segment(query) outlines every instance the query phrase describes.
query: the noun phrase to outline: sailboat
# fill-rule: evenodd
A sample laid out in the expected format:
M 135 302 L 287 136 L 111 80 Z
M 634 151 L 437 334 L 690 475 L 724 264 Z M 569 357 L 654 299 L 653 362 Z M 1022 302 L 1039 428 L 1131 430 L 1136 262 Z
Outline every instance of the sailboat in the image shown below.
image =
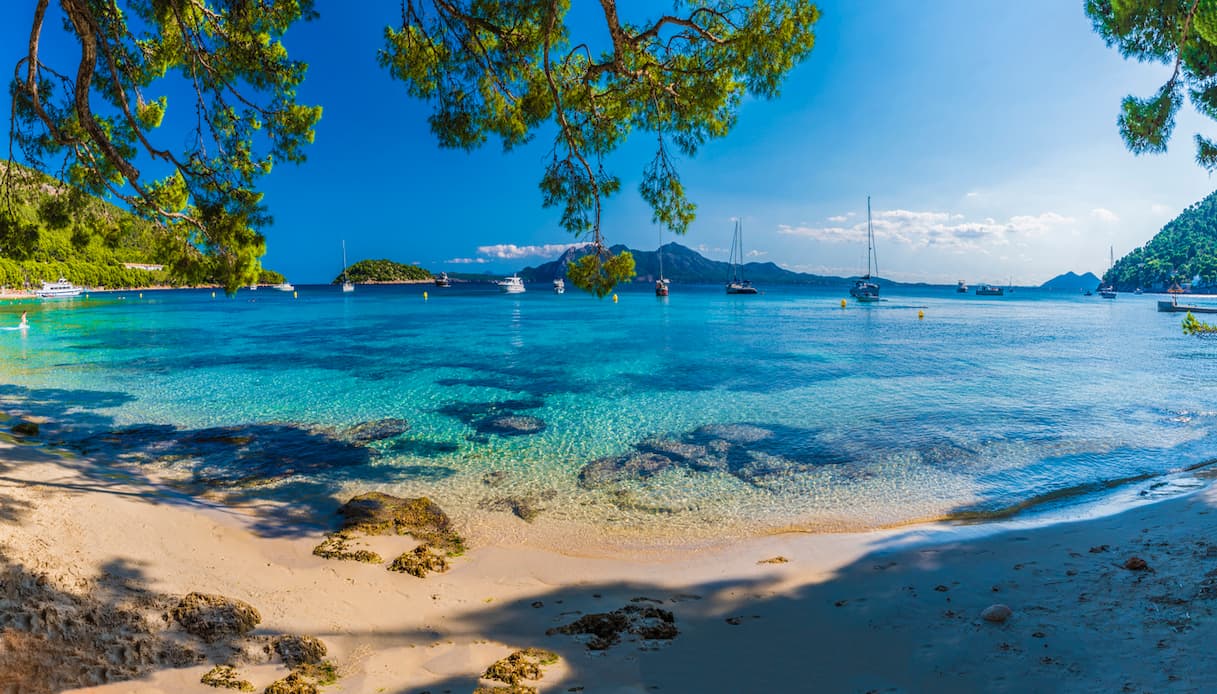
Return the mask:
M 874 251 L 873 228 L 871 220 L 871 207 L 870 196 L 867 196 L 867 240 L 868 244 L 867 267 L 867 273 L 856 281 L 849 293 L 860 302 L 875 302 L 880 300 L 880 288 L 878 284 L 872 281 L 872 262 L 876 275 L 878 271 L 876 255 Z
M 659 297 L 665 297 L 669 296 L 669 287 L 670 281 L 663 276 L 662 247 L 662 230 L 661 232 L 660 245 L 657 250 L 659 269 L 658 278 L 655 287 L 655 294 Z
M 749 280 L 744 279 L 743 274 L 744 254 L 742 246 L 742 223 L 738 218 L 735 223 L 730 260 L 730 273 L 726 287 L 726 294 L 754 295 L 759 293 Z
M 1118 295 L 1114 286 L 1114 282 L 1113 282 L 1099 288 L 1099 294 L 1102 298 L 1109 299 L 1113 299 Z M 1109 275 L 1114 275 L 1114 247 L 1109 247 Z
M 349 293 L 354 291 L 354 284 L 349 281 L 347 274 L 347 257 L 345 247 L 345 240 L 342 241 L 343 263 L 343 273 L 342 293 Z

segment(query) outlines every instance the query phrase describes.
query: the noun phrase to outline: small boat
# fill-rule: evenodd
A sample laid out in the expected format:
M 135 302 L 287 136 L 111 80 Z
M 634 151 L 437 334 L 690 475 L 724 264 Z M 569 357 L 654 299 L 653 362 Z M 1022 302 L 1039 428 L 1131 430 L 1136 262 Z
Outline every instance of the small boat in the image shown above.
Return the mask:
M 880 300 L 880 286 L 872 280 L 872 260 L 874 265 L 874 273 L 878 272 L 876 255 L 874 251 L 873 226 L 871 220 L 871 204 L 869 195 L 867 201 L 867 212 L 868 216 L 867 233 L 868 250 L 867 261 L 867 273 L 855 281 L 854 286 L 849 290 L 850 295 L 860 302 L 876 302 Z
M 272 286 L 272 288 L 277 290 L 286 292 L 295 291 L 295 287 L 291 284 L 285 281 L 283 282 Z
M 1093 292 L 1090 290 L 1084 290 L 1083 294 L 1085 297 L 1089 297 L 1093 296 Z
M 345 248 L 345 240 L 342 241 L 343 265 L 343 271 L 342 275 L 343 279 L 342 288 L 342 293 L 350 293 L 354 291 L 354 284 L 349 281 L 347 274 L 347 258 Z
M 733 295 L 753 295 L 758 294 L 758 290 L 752 285 L 751 281 L 744 279 L 743 275 L 744 255 L 742 247 L 742 220 L 736 219 L 730 258 L 730 272 L 725 293 Z
M 84 288 L 74 286 L 71 282 L 61 277 L 54 283 L 42 282 L 41 289 L 34 291 L 36 295 L 42 298 L 72 298 L 80 295 Z
M 250 291 L 256 291 L 259 287 L 259 285 L 255 283 L 256 284 L 252 284 L 247 287 Z
M 975 293 L 978 296 L 1004 296 L 1004 289 L 998 286 L 987 284 L 981 284 L 976 288 Z
M 436 287 L 451 287 L 451 281 L 446 272 L 441 272 L 439 276 L 433 278 Z
M 496 282 L 502 292 L 507 293 L 521 293 L 525 292 L 525 287 L 523 281 L 517 274 Z
M 565 290 L 565 284 L 563 278 L 557 278 L 553 280 L 553 291 L 557 294 L 564 294 Z
M 968 291 L 968 287 L 964 280 L 959 280 L 957 284 L 956 293 L 966 294 Z
M 1109 252 L 1109 270 L 1108 275 L 1112 277 L 1108 284 L 1099 287 L 1098 292 L 1101 297 L 1107 299 L 1116 299 L 1117 293 L 1114 284 L 1114 247 L 1110 247 Z
M 662 234 L 662 229 L 660 235 L 660 240 L 661 244 L 657 250 L 659 272 L 655 287 L 655 293 L 657 297 L 665 297 L 669 296 L 670 286 L 670 281 L 664 277 L 663 273 Z

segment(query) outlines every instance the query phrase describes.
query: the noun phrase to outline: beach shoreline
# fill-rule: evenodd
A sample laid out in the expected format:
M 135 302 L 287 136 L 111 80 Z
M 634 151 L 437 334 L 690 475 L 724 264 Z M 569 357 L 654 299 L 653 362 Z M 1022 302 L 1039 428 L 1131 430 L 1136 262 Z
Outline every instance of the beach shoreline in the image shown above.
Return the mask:
M 509 540 L 475 544 L 445 572 L 420 578 L 386 571 L 383 565 L 325 560 L 312 554 L 329 519 L 303 519 L 295 529 L 259 526 L 257 510 L 192 498 L 95 461 L 10 442 L 0 450 L 4 564 L 8 573 L 55 589 L 47 597 L 0 610 L 8 641 L 0 641 L 0 666 L 13 664 L 14 632 L 39 635 L 48 657 L 97 646 L 87 639 L 65 640 L 53 623 L 28 616 L 50 605 L 70 614 L 71 595 L 107 611 L 130 602 L 165 608 L 193 590 L 246 601 L 261 611 L 262 621 L 232 662 L 259 690 L 288 672 L 282 663 L 252 647 L 286 634 L 307 634 L 323 640 L 340 677 L 327 691 L 470 691 L 486 667 L 517 649 L 537 647 L 554 651 L 562 659 L 533 684 L 543 691 L 755 691 L 812 682 L 825 691 L 938 690 L 1194 691 L 1217 680 L 1217 668 L 1204 655 L 1206 637 L 1216 634 L 1217 544 L 1208 543 L 1217 527 L 1217 492 L 1210 488 L 1103 516 L 1037 526 L 1023 522 L 983 526 L 920 525 L 861 534 L 772 534 L 676 555 L 590 557 L 529 547 Z M 649 640 L 627 634 L 605 651 L 589 651 L 577 637 L 545 633 L 586 614 L 619 610 L 632 605 L 652 606 L 673 613 L 676 638 Z M 212 691 L 198 680 L 226 652 L 194 644 L 209 660 L 184 668 L 138 661 L 101 677 L 139 676 L 96 688 L 95 692 Z M 176 623 L 149 619 L 148 638 L 184 640 Z M 414 545 L 409 538 L 387 537 L 367 540 L 385 557 Z M 988 623 L 979 614 L 997 602 L 1009 605 L 1014 614 L 1003 624 Z M 1134 555 L 1148 562 L 1146 571 L 1122 568 Z

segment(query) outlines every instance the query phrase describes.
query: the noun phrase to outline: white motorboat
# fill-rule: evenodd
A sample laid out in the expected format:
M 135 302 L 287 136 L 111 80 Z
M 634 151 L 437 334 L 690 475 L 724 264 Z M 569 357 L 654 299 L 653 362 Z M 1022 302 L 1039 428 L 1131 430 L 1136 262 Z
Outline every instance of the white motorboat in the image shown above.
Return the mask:
M 277 290 L 286 292 L 295 291 L 295 287 L 291 284 L 285 281 L 283 282 L 272 286 L 272 288 Z
M 521 293 L 525 292 L 525 287 L 522 279 L 518 275 L 514 275 L 497 282 L 496 283 L 504 293 Z
M 58 281 L 53 283 L 43 282 L 41 289 L 35 291 L 36 295 L 42 298 L 70 298 L 79 296 L 84 289 L 76 286 L 61 276 Z
M 565 290 L 565 284 L 563 278 L 557 278 L 553 280 L 553 289 L 555 293 L 560 294 L 564 294 Z
M 441 272 L 439 276 L 433 278 L 434 282 L 437 287 L 451 287 L 451 280 L 446 272 Z

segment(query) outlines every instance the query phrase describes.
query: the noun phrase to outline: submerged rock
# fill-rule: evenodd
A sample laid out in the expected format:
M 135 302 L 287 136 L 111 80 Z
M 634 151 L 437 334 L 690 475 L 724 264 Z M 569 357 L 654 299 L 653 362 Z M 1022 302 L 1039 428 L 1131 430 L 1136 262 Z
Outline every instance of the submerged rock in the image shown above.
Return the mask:
M 1123 568 L 1134 571 L 1142 571 L 1149 570 L 1148 562 L 1140 557 L 1132 556 L 1123 564 Z
M 739 444 L 755 443 L 774 436 L 774 432 L 768 429 L 748 424 L 738 424 L 716 424 L 703 426 L 693 432 L 695 437 L 704 437 L 718 439 L 732 443 Z
M 538 507 L 536 498 L 528 497 L 509 496 L 496 499 L 486 499 L 479 503 L 479 507 L 485 510 L 510 512 L 526 522 L 531 523 L 545 509 Z
M 447 559 L 434 551 L 429 545 L 423 544 L 408 552 L 404 553 L 395 559 L 388 568 L 388 570 L 412 575 L 419 578 L 424 578 L 431 572 L 445 572 L 450 568 Z
M 357 443 L 368 443 L 396 437 L 409 431 L 410 425 L 407 420 L 398 418 L 386 418 L 365 422 L 348 428 L 344 433 L 344 438 Z
M 321 640 L 311 636 L 286 635 L 275 639 L 273 646 L 285 665 L 289 668 L 320 663 L 327 653 L 327 648 Z
M 354 497 L 337 510 L 345 519 L 341 530 L 346 533 L 359 532 L 368 535 L 380 535 L 391 534 L 408 535 L 451 556 L 463 554 L 465 548 L 463 539 L 454 531 L 451 520 L 442 509 L 427 497 L 403 498 L 379 492 L 369 492 Z
M 1011 608 L 1003 604 L 994 604 L 982 611 L 981 616 L 984 620 L 994 623 L 1002 623 L 1008 620 L 1012 616 L 1013 612 Z
M 543 676 L 543 667 L 557 663 L 560 658 L 557 654 L 547 650 L 536 648 L 528 648 L 514 652 L 493 664 L 483 673 L 482 678 L 502 682 L 513 686 L 518 685 L 524 680 L 539 681 Z
M 578 481 L 580 486 L 593 489 L 632 480 L 650 477 L 677 466 L 675 462 L 666 456 L 651 452 L 639 452 L 625 455 L 597 459 L 581 468 Z
M 200 682 L 211 687 L 233 689 L 245 692 L 254 692 L 254 686 L 250 681 L 241 679 L 235 668 L 229 665 L 217 665 L 201 677 Z
M 12 433 L 19 436 L 35 436 L 39 435 L 40 429 L 38 423 L 26 421 L 22 421 L 13 425 L 11 428 Z
M 670 640 L 679 634 L 672 612 L 660 608 L 635 604 L 631 604 L 612 612 L 588 614 L 567 625 L 549 629 L 546 634 L 588 635 L 592 637 L 584 643 L 589 650 L 604 650 L 619 642 L 623 633 L 630 633 L 646 640 Z
M 539 418 L 527 415 L 511 414 L 502 414 L 488 417 L 479 421 L 475 427 L 478 434 L 493 434 L 501 436 L 514 436 L 531 435 L 539 433 L 546 429 L 546 423 Z
M 244 635 L 253 629 L 261 620 L 259 612 L 248 603 L 218 595 L 193 592 L 184 597 L 169 613 L 182 627 L 185 631 L 210 643 L 226 638 Z

